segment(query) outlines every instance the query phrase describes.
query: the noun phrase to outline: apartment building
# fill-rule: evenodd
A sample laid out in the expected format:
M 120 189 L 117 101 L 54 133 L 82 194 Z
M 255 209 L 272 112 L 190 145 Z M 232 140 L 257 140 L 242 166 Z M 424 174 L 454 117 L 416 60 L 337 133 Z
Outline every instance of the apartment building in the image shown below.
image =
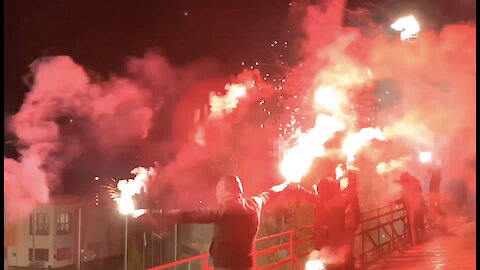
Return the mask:
M 9 267 L 15 266 L 19 267 L 50 268 L 54 269 L 71 265 L 76 265 L 77 270 L 79 265 L 87 261 L 123 255 L 123 242 L 121 237 L 123 228 L 123 218 L 112 204 L 99 205 L 98 201 L 79 197 L 64 196 L 52 198 L 48 204 L 37 206 L 29 217 L 22 219 L 14 224 L 6 222 L 4 250 L 4 260 Z

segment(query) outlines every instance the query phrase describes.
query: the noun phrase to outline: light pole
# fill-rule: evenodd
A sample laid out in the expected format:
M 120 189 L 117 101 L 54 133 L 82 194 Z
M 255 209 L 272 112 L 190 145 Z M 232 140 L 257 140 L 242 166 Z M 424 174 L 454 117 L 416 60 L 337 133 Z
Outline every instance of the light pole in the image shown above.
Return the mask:
M 79 207 L 78 212 L 78 248 L 77 246 L 78 250 L 78 269 L 80 270 L 81 268 L 81 218 L 82 214 L 81 212 L 82 209 L 83 208 Z
M 128 256 L 128 215 L 125 215 L 125 242 L 124 259 L 124 270 L 127 270 L 128 268 L 127 258 Z
M 143 265 L 142 270 L 145 270 L 145 253 L 147 242 L 146 237 L 146 233 L 144 230 L 143 235 L 143 245 L 142 260 Z
M 34 265 L 36 260 L 35 251 L 35 239 L 37 226 L 36 221 L 36 212 L 34 207 L 32 217 L 32 225 L 31 223 L 32 231 L 32 260 Z
M 174 238 L 175 236 L 174 243 L 174 260 L 177 261 L 178 242 L 178 226 L 179 225 L 175 224 L 174 231 Z M 175 266 L 174 269 L 176 270 L 177 268 L 177 266 Z

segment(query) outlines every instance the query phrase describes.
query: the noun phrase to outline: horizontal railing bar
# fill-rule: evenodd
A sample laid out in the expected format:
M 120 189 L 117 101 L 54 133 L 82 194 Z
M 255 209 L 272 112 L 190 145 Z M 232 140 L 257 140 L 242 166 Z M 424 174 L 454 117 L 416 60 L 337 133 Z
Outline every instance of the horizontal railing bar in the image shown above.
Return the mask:
M 255 242 L 258 242 L 272 239 L 283 236 L 290 234 L 290 233 L 294 233 L 296 231 L 292 230 L 288 230 L 290 231 L 287 231 L 280 233 L 264 237 L 256 239 Z
M 367 222 L 381 218 L 385 216 L 391 215 L 396 213 L 398 212 L 402 212 L 405 210 L 403 209 L 397 209 L 395 210 L 394 210 L 390 212 L 384 213 L 370 218 L 364 219 L 363 218 L 362 222 Z
M 148 269 L 151 270 L 160 270 L 168 268 L 185 263 L 201 259 L 204 257 L 208 257 L 209 255 L 209 253 L 204 253 L 199 255 L 198 255 L 184 259 L 166 264 L 152 268 Z
M 255 255 L 258 256 L 263 256 L 272 252 L 288 248 L 290 244 L 290 242 L 287 242 L 280 245 L 263 249 L 255 252 Z M 313 235 L 312 237 L 305 238 L 299 239 L 293 241 L 293 245 L 296 246 L 305 243 L 314 239 Z
M 276 246 L 271 247 L 258 251 L 256 251 L 255 254 L 257 256 L 263 256 L 265 255 L 273 252 L 276 251 L 288 248 L 290 244 L 289 242 Z
M 287 231 L 272 235 L 259 238 L 255 240 L 257 242 L 274 239 L 274 238 L 281 237 L 287 235 L 291 233 L 297 233 L 311 229 L 313 229 L 313 226 L 307 226 L 309 227 L 304 227 L 297 230 L 291 230 Z

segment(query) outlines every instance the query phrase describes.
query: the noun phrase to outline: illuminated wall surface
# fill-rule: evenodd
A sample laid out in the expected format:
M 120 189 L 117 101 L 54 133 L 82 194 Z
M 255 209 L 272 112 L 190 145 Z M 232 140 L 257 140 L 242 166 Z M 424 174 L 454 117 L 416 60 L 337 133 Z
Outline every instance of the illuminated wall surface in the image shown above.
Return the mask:
M 37 219 L 35 236 L 31 230 L 31 217 L 24 218 L 14 223 L 7 220 L 4 243 L 7 265 L 25 267 L 35 265 L 56 268 L 76 264 L 78 256 L 78 208 L 82 207 L 81 230 L 81 249 L 88 251 L 82 260 L 91 260 L 92 256 L 99 259 L 123 254 L 123 238 L 117 236 L 122 235 L 123 225 L 121 217 L 116 211 L 95 206 L 91 202 L 75 197 L 64 197 L 60 198 L 53 198 L 51 204 L 36 207 L 35 212 Z M 35 263 L 32 257 L 35 252 Z M 71 214 L 66 218 L 66 213 Z

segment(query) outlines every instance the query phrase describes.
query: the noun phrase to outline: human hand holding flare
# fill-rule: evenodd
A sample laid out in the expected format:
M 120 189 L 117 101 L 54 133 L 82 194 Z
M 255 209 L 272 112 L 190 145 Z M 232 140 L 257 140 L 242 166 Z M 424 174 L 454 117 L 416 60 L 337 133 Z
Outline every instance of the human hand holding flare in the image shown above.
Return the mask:
M 283 182 L 283 183 L 272 187 L 271 190 L 274 192 L 280 192 L 282 191 L 289 186 L 290 183 L 291 185 L 291 182 L 287 180 Z
M 357 189 L 357 175 L 359 170 L 352 166 L 347 163 L 342 165 L 337 166 L 336 175 L 335 179 L 330 177 L 331 181 L 340 181 L 340 185 L 342 186 L 342 190 L 348 191 Z M 293 192 L 297 191 L 299 193 L 296 195 L 301 195 L 305 193 L 309 193 L 318 196 L 320 191 L 318 184 L 313 184 L 312 187 L 313 191 L 308 191 L 304 186 L 299 183 L 293 182 L 289 182 L 288 185 L 287 190 Z

